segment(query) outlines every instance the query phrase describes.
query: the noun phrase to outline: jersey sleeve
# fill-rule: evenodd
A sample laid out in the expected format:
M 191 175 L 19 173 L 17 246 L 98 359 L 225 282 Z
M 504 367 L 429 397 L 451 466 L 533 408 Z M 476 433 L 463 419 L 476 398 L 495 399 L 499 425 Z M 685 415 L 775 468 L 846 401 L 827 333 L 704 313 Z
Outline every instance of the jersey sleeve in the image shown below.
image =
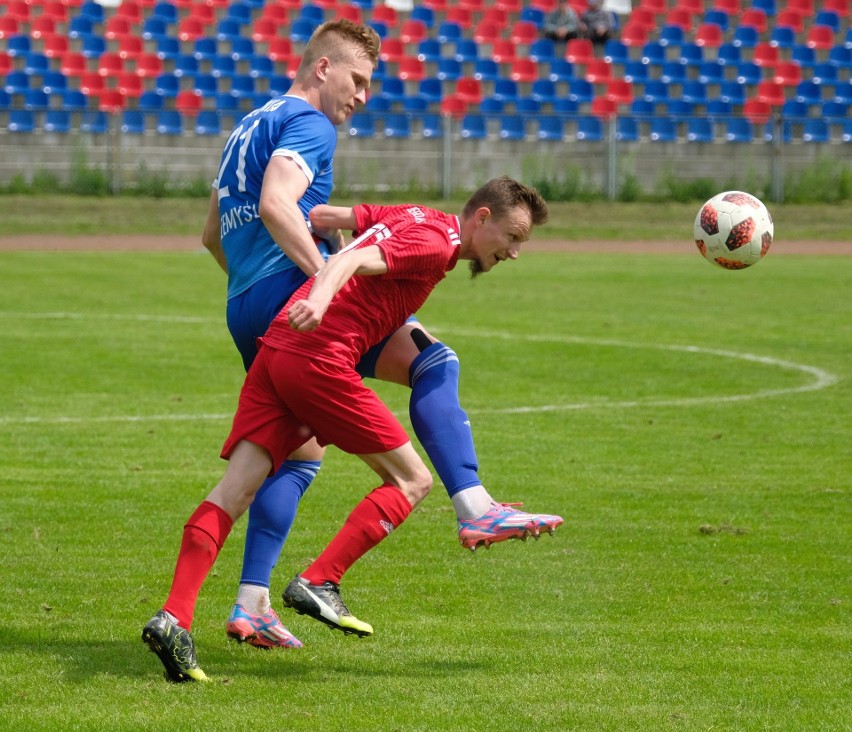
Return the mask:
M 305 175 L 310 184 L 330 163 L 333 158 L 336 146 L 336 130 L 324 115 L 312 112 L 299 114 L 289 118 L 286 124 L 282 127 L 274 145 L 272 156 L 284 156 L 293 161 Z
M 398 278 L 430 278 L 446 272 L 454 262 L 454 253 L 457 248 L 452 246 L 446 233 L 432 224 L 422 224 L 405 228 L 404 230 L 377 243 L 383 252 L 390 276 Z

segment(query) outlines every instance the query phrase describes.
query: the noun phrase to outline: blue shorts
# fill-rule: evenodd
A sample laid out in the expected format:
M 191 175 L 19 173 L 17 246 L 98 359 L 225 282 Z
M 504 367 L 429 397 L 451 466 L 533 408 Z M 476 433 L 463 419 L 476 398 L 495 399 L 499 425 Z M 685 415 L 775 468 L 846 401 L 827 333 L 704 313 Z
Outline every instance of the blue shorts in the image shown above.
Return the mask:
M 247 371 L 257 355 L 257 339 L 265 334 L 269 325 L 287 302 L 291 296 L 308 278 L 299 268 L 292 268 L 264 278 L 258 281 L 247 290 L 228 301 L 226 313 L 227 325 Z M 390 336 L 388 336 L 365 353 L 355 370 L 362 376 L 366 378 L 375 378 L 375 368 L 378 357 Z M 417 322 L 413 315 L 407 322 Z

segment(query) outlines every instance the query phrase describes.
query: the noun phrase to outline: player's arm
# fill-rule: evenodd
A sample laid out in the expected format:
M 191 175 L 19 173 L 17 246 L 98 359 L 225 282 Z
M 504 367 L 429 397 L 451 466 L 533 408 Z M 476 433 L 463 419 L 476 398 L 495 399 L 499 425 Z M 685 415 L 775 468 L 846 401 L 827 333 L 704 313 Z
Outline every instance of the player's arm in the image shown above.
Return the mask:
M 305 274 L 312 276 L 323 267 L 324 261 L 305 223 L 304 217 L 298 206 L 298 202 L 307 189 L 309 182 L 302 170 L 291 160 L 282 156 L 272 156 L 264 175 L 259 205 L 259 214 L 264 224 L 277 244 L 284 252 Z
M 221 235 L 220 220 L 218 206 L 218 190 L 214 188 L 211 193 L 208 209 L 208 214 L 204 226 L 202 234 L 202 242 L 205 248 L 208 249 L 216 261 L 226 274 L 228 273 L 227 263 L 221 241 Z
M 353 207 L 344 207 L 325 204 L 316 206 L 308 213 L 314 232 L 321 236 L 342 230 L 354 231 L 357 227 L 357 223 Z
M 332 256 L 318 274 L 307 298 L 292 303 L 288 309 L 288 318 L 292 329 L 303 331 L 310 331 L 318 327 L 329 305 L 334 297 L 353 275 L 382 275 L 389 270 L 381 249 L 376 244 L 366 247 L 354 249 Z

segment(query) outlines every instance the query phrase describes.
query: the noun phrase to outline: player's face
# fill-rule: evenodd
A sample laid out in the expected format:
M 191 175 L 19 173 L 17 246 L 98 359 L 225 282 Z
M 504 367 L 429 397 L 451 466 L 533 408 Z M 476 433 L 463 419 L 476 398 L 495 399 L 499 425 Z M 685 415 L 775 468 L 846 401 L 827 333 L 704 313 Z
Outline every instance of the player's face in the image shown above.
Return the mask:
M 342 61 L 332 63 L 326 59 L 320 61 L 328 61 L 324 68 L 325 78 L 321 93 L 321 110 L 334 125 L 339 125 L 352 115 L 357 106 L 365 104 L 373 70 L 372 65 L 368 58 L 354 50 Z
M 518 257 L 521 244 L 529 239 L 532 228 L 531 214 L 527 208 L 520 206 L 509 211 L 504 217 L 496 218 L 488 208 L 479 208 L 475 215 L 475 227 L 472 240 L 472 250 L 473 258 L 470 264 L 471 276 L 475 277 L 481 273 L 490 271 L 497 264 L 508 259 L 514 260 Z

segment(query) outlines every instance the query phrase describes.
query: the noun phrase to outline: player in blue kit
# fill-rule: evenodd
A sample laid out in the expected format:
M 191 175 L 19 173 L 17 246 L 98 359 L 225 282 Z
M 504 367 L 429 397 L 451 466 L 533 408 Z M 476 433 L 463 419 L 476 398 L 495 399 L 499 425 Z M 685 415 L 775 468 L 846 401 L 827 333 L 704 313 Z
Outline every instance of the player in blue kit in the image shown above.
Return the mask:
M 364 102 L 378 58 L 380 40 L 371 28 L 338 19 L 321 25 L 307 44 L 290 90 L 242 118 L 225 145 L 203 233 L 203 242 L 228 276 L 227 324 L 247 370 L 256 356 L 256 342 L 294 291 L 323 267 L 326 258 L 343 241 L 339 231 L 311 232 L 308 212 L 317 205 L 327 203 L 331 194 L 337 129 Z M 410 414 L 414 430 L 451 497 L 459 523 L 459 541 L 468 548 L 552 531 L 563 520 L 547 514 L 529 514 L 493 500 L 481 483 L 469 420 L 458 402 L 459 359 L 449 347 L 435 340 L 413 319 L 365 355 L 358 367 L 359 374 L 411 387 Z M 280 622 L 269 600 L 269 580 L 296 514 L 299 500 L 318 472 L 324 450 L 313 439 L 294 452 L 262 486 L 250 507 L 240 588 L 225 630 L 230 637 L 261 647 L 297 647 L 302 645 Z

